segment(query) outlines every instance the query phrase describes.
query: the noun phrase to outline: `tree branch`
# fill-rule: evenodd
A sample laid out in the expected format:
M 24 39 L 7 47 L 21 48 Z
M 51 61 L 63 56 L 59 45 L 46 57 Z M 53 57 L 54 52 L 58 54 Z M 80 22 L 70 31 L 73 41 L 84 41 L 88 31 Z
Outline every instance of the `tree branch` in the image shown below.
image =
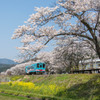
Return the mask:
M 82 34 L 72 33 L 61 33 L 54 36 L 68 35 L 71 35 L 78 36 L 88 39 L 93 42 L 93 39 L 87 36 Z
M 100 12 L 98 12 L 97 21 L 94 29 L 94 33 L 95 33 L 97 26 L 99 22 L 100 14 Z

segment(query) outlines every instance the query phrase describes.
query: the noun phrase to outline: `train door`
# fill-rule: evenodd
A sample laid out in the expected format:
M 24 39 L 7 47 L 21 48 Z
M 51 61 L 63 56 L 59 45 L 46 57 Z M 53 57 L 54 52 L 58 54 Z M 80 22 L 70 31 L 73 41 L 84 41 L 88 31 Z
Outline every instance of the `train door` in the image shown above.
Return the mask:
M 39 68 L 40 74 L 43 70 L 42 63 L 39 64 Z

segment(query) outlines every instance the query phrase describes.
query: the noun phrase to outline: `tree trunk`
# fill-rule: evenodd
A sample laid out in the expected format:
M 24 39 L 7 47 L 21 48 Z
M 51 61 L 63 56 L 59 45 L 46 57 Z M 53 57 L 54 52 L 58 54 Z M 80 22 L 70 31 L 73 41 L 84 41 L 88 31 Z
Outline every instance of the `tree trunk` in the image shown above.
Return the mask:
M 97 47 L 99 45 L 96 45 L 96 48 L 97 54 L 100 59 L 100 47 Z
M 97 54 L 100 59 L 100 47 L 99 43 L 97 39 L 97 37 L 95 37 L 95 45 Z

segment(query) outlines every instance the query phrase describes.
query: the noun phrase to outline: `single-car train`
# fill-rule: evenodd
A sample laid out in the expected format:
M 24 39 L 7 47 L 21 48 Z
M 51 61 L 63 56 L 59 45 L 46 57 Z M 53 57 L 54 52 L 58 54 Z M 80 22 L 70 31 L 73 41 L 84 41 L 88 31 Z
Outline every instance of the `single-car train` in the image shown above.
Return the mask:
M 30 65 L 25 67 L 25 70 L 26 74 L 41 74 L 45 73 L 46 68 L 46 64 L 44 63 L 40 63 L 42 62 L 33 64 Z

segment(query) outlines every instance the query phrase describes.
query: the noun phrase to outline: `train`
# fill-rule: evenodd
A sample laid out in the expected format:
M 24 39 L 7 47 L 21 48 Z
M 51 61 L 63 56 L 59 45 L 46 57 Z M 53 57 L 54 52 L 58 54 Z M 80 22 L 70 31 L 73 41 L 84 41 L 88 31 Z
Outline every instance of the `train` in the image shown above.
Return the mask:
M 32 64 L 25 67 L 25 71 L 27 75 L 36 74 L 41 74 L 45 73 L 46 69 L 46 64 L 42 62 L 40 62 L 38 63 Z

